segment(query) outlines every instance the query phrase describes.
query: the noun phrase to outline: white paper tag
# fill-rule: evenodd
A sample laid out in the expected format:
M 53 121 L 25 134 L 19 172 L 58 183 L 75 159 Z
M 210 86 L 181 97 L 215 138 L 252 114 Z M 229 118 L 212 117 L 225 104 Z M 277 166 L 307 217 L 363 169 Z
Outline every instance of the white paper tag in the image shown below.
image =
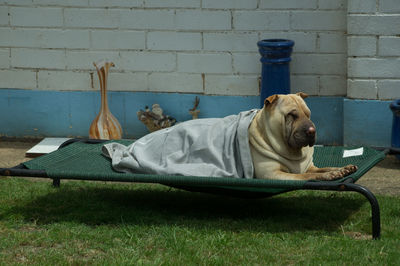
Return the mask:
M 32 155 L 30 156 L 45 154 L 49 153 L 58 149 L 59 146 L 66 141 L 70 139 L 71 138 L 57 138 L 47 137 L 49 138 L 45 138 L 36 145 L 26 152 L 27 155 Z
M 364 150 L 362 146 L 361 148 L 349 150 L 344 150 L 343 153 L 343 158 L 351 157 L 355 156 L 359 156 L 363 155 Z

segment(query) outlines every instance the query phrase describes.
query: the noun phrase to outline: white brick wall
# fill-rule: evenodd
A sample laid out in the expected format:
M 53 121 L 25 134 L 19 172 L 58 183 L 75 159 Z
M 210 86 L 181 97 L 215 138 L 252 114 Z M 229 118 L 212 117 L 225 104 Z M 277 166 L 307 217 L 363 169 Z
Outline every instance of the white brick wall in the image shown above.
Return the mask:
M 379 80 L 377 81 L 378 93 L 378 98 L 384 100 L 392 99 L 394 98 L 399 99 L 400 97 L 400 80 L 398 79 L 396 80 Z
M 376 99 L 377 97 L 377 85 L 375 80 L 353 79 L 348 79 L 347 89 L 348 97 L 353 98 L 372 99 Z
M 262 31 L 275 30 L 279 31 L 286 30 L 290 30 L 290 11 L 233 11 L 233 29 L 238 30 L 244 30 L 248 31 L 255 30 Z
M 317 0 L 304 0 L 300 1 L 296 0 L 261 0 L 260 3 L 260 8 L 265 9 L 315 9 L 317 6 Z
M 209 30 L 231 30 L 231 12 L 227 11 L 189 10 L 176 10 L 175 19 L 176 22 L 175 29 L 180 30 L 196 30 L 200 31 Z
M 245 52 L 249 50 L 249 47 L 255 47 L 258 40 L 258 35 L 256 32 L 248 33 L 234 33 L 230 32 L 228 33 L 204 33 L 203 35 L 204 49 L 211 51 L 230 51 L 234 52 L 243 51 Z
M 55 90 L 89 90 L 88 86 L 90 83 L 90 77 L 85 73 L 69 71 L 38 71 L 38 86 L 40 89 Z
M 203 8 L 220 9 L 256 9 L 258 1 L 256 0 L 245 0 L 247 1 L 239 0 L 217 0 L 219 1 L 211 0 L 202 0 L 202 2 Z
M 178 72 L 199 73 L 226 73 L 228 74 L 232 72 L 232 65 L 231 63 L 232 59 L 230 54 L 228 53 L 179 53 L 177 61 L 178 65 Z
M 323 31 L 330 30 L 334 31 L 335 30 L 342 30 L 346 28 L 345 12 L 341 11 L 321 11 L 317 12 L 313 11 L 302 11 L 292 12 L 291 19 L 291 25 L 293 29 L 298 30 L 318 30 Z
M 174 53 L 164 52 L 139 52 L 135 51 L 133 52 L 120 52 L 120 64 L 119 68 L 124 70 L 139 71 L 145 71 L 149 72 L 156 71 L 156 72 L 160 71 L 173 72 L 176 68 L 176 56 Z M 117 62 L 117 60 L 113 60 Z
M 349 33 L 356 33 L 360 35 L 396 35 L 399 33 L 400 23 L 400 14 L 381 14 L 377 15 L 365 14 L 353 14 L 348 17 L 348 29 Z
M 346 35 L 345 37 L 343 33 L 330 32 L 328 33 L 321 33 L 318 35 L 319 39 L 319 51 L 322 53 L 330 53 L 341 54 L 344 56 L 347 50 L 346 41 Z
M 9 8 L 6 6 L 0 6 L 0 25 L 8 25 L 9 23 L 9 19 L 8 12 Z
M 72 1 L 74 4 L 70 5 L 72 6 L 76 5 L 77 6 L 87 6 L 87 2 L 89 2 L 89 6 L 94 7 L 123 7 L 128 8 L 139 7 L 143 6 L 143 0 L 83 0 L 85 1 L 79 0 L 69 0 L 70 3 Z M 44 1 L 53 3 L 55 2 L 59 2 L 61 3 L 65 1 L 61 0 L 55 0 L 57 1 L 49 0 L 44 0 Z
M 175 51 L 198 50 L 202 50 L 202 34 L 199 32 L 183 32 L 157 31 L 155 32 L 147 32 L 147 48 L 151 50 L 162 50 Z
M 4 47 L 19 47 L 42 48 L 68 48 L 73 49 L 77 48 L 86 49 L 90 48 L 90 38 L 89 31 L 85 30 L 74 30 L 52 29 L 41 29 L 7 28 L 0 28 L 0 45 Z
M 18 68 L 22 68 L 53 69 L 65 69 L 66 64 L 65 55 L 65 50 L 41 49 L 19 48 L 11 48 L 11 67 Z
M 400 97 L 400 5 L 398 0 L 348 0 L 348 36 L 347 40 L 348 48 L 348 97 L 354 98 L 375 99 L 388 100 Z
M 126 29 L 149 30 L 175 30 L 175 11 L 167 9 L 155 10 L 154 9 L 148 10 L 137 10 L 133 9 L 128 11 L 124 10 L 119 12 L 121 17 L 120 18 L 120 27 Z
M 367 13 L 373 13 L 377 11 L 376 7 L 377 5 L 377 1 L 375 0 L 348 0 L 348 8 L 347 6 L 348 13 L 360 13 L 358 14 Z
M 377 37 L 375 36 L 349 36 L 347 39 L 347 46 L 348 56 L 352 57 L 353 56 L 374 56 L 376 55 L 377 45 Z
M 0 68 L 9 68 L 10 66 L 10 49 L 0 49 Z
M 378 47 L 379 47 L 378 51 L 378 55 L 381 56 L 400 56 L 400 37 L 398 36 L 381 36 L 380 38 L 379 36 Z
M 109 80 L 108 89 L 115 91 L 132 91 L 134 87 L 134 89 L 138 91 L 148 91 L 148 77 L 147 73 L 143 72 L 129 73 L 121 72 L 123 73 L 114 72 L 109 75 Z M 93 82 L 94 88 L 99 88 L 99 81 L 97 75 L 93 75 Z
M 209 74 L 211 75 L 205 75 L 205 88 L 207 94 L 217 94 L 240 95 L 258 95 L 258 91 L 257 87 L 259 82 L 257 76 L 244 76 L 234 75 L 230 76 L 224 75 L 215 75 Z
M 154 91 L 166 91 L 170 92 L 183 91 L 191 93 L 203 93 L 203 82 L 201 74 L 179 73 L 151 73 L 148 78 L 149 80 L 149 87 Z
M 100 50 L 99 51 L 93 50 L 67 50 L 65 57 L 66 64 L 65 68 L 69 70 L 83 70 L 95 72 L 95 67 L 93 66 L 93 62 L 96 62 L 102 59 L 106 59 L 111 61 L 115 63 L 117 69 L 120 69 L 121 65 L 120 55 L 118 51 Z
M 371 78 L 375 79 L 388 78 L 393 78 L 400 77 L 400 58 L 377 58 L 349 58 L 348 63 L 348 73 L 349 77 L 356 78 Z
M 32 8 L 30 7 L 10 7 L 10 26 L 39 27 L 63 27 L 63 10 L 60 8 L 35 7 Z
M 293 74 L 292 76 L 291 74 L 291 85 L 292 89 L 291 89 L 294 93 L 301 92 L 307 93 L 309 95 L 318 95 L 319 93 L 319 77 L 315 75 L 297 75 Z
M 381 0 L 380 2 L 379 9 L 381 12 L 390 13 L 400 13 L 400 6 L 398 1 L 396 0 Z
M 346 80 L 342 78 L 344 77 L 342 76 L 335 76 L 325 75 L 320 77 L 320 93 L 318 93 L 322 96 L 328 96 L 333 94 L 336 95 L 345 95 L 347 91 L 346 86 Z
M 249 74 L 260 75 L 261 67 L 260 59 L 260 55 L 257 53 L 233 53 L 233 72 L 236 74 Z
M 200 0 L 145 0 L 144 3 L 146 7 L 156 7 L 154 8 L 164 7 L 179 8 L 177 7 L 184 8 L 196 8 L 200 7 Z M 137 1 L 140 2 L 139 0 Z
M 296 41 L 291 68 L 292 91 L 304 91 L 312 95 L 347 95 L 354 98 L 385 99 L 398 96 L 396 89 L 400 79 L 399 69 L 400 43 L 400 6 L 396 0 L 200 0 L 20 0 L 16 1 L 0 1 L 0 88 L 40 89 L 53 90 L 92 90 L 99 87 L 93 62 L 103 59 L 112 60 L 117 66 L 110 71 L 109 87 L 113 90 L 136 91 L 178 92 L 231 95 L 255 95 L 259 94 L 258 81 L 261 71 L 257 44 L 258 40 L 269 38 L 286 38 Z M 20 72 L 21 80 L 13 80 Z
M 0 78 L 1 86 L 5 88 L 14 88 L 18 89 L 22 88 L 29 89 L 33 89 L 37 87 L 36 74 L 37 73 L 31 70 L 0 70 Z
M 123 15 L 121 10 L 111 9 L 102 9 L 98 8 L 94 9 L 69 8 L 68 8 L 64 10 L 64 18 L 66 27 L 91 28 L 119 28 L 121 23 L 120 20 Z M 127 13 L 127 11 L 123 13 Z
M 145 49 L 146 40 L 146 36 L 145 32 L 141 31 L 121 30 L 92 30 L 90 33 L 91 46 L 93 49 L 116 50 L 120 50 Z
M 346 57 L 341 54 L 297 54 L 293 56 L 292 66 L 292 70 L 291 68 L 293 74 L 314 74 L 329 75 L 333 74 L 340 75 L 346 75 L 346 69 L 345 67 L 346 63 Z
M 328 0 L 320 0 L 318 1 L 319 9 L 324 9 L 329 10 L 334 9 L 344 9 L 344 11 L 347 7 L 347 0 L 334 0 L 336 1 Z

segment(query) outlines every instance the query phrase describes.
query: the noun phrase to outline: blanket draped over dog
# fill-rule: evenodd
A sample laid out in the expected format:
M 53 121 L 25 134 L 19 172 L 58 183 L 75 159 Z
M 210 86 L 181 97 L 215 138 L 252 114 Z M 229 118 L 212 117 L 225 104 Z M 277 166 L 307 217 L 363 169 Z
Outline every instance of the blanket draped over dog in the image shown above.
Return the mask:
M 143 137 L 128 146 L 113 142 L 103 145 L 103 154 L 111 158 L 114 170 L 121 172 L 129 172 L 165 175 L 203 176 L 224 177 L 253 178 L 254 170 L 249 146 L 248 129 L 251 122 L 258 110 L 251 110 L 222 118 L 199 119 L 187 121 L 165 129 L 154 132 Z

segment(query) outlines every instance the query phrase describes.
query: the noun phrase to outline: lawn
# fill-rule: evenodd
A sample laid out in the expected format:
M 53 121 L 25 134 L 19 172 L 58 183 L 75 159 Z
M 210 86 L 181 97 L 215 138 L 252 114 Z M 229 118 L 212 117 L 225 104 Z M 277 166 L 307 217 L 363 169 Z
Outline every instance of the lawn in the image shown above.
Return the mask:
M 93 264 L 198 265 L 315 264 L 400 265 L 400 197 L 378 196 L 381 208 L 382 235 L 380 240 L 371 240 L 370 207 L 366 199 L 357 193 L 322 192 L 304 191 L 292 192 L 270 198 L 246 200 L 198 193 L 192 193 L 159 185 L 139 184 L 124 184 L 78 181 L 63 182 L 60 188 L 53 188 L 50 181 L 36 181 L 14 178 L 0 178 L 0 265 L 19 264 Z

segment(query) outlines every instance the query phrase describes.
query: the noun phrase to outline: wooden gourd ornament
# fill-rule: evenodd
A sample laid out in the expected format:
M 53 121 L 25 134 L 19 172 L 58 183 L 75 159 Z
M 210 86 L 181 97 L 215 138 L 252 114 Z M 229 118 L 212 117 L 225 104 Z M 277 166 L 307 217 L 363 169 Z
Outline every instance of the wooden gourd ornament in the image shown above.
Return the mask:
M 107 96 L 107 84 L 108 78 L 109 68 L 115 66 L 113 62 L 106 62 L 104 61 L 97 64 L 93 63 L 96 68 L 99 78 L 101 97 L 101 105 L 99 114 L 96 117 L 91 124 L 89 131 L 89 137 L 93 139 L 122 139 L 122 129 L 120 124 L 116 118 L 112 114 L 109 109 L 108 105 Z

